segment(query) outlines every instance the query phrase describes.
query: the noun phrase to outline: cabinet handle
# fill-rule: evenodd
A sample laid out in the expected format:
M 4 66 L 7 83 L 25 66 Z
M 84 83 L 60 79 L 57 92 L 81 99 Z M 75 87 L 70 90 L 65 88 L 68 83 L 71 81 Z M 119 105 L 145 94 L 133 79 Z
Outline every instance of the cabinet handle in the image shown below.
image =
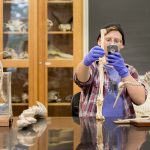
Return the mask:
M 45 62 L 45 64 L 46 66 L 51 65 L 51 62 Z

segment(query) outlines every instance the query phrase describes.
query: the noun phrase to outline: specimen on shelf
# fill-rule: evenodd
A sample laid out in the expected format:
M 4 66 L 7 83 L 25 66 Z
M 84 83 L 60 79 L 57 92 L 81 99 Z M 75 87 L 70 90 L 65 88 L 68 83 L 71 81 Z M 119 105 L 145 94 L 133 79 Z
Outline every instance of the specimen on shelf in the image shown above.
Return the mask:
M 60 30 L 64 32 L 69 31 L 71 31 L 71 24 L 61 24 L 58 26 L 59 30 Z
M 8 48 L 5 48 L 4 58 L 7 59 L 7 58 L 14 59 L 26 59 L 30 56 L 28 56 L 28 52 L 27 51 L 23 51 L 23 50 L 19 53 L 17 53 L 15 49 L 7 47 Z
M 51 30 L 52 26 L 53 28 L 53 23 L 49 18 L 47 21 L 48 31 Z
M 53 45 L 50 45 L 48 49 L 48 57 L 54 59 L 62 59 L 60 58 L 67 59 L 72 59 L 73 57 L 73 55 L 63 52 Z
M 52 90 L 48 92 L 48 102 L 60 102 L 61 100 L 60 95 L 59 97 L 59 92 L 55 90 Z
M 9 20 L 8 23 L 4 23 L 4 30 L 12 32 L 27 32 L 27 24 L 23 22 L 20 20 Z

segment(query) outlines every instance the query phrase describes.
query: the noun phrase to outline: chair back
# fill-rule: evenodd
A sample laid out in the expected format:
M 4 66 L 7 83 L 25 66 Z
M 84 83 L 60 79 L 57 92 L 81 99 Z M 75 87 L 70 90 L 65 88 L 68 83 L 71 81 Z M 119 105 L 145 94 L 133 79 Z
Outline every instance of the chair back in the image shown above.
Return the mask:
M 80 96 L 81 92 L 77 92 L 79 93 L 74 94 L 71 101 L 71 104 L 72 116 L 78 117 L 79 115 L 79 106 Z

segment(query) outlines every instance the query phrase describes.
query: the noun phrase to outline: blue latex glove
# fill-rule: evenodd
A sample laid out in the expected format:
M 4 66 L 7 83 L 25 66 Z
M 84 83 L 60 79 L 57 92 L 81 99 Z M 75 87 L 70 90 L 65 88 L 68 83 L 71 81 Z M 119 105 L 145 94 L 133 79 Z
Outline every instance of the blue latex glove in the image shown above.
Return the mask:
M 89 53 L 85 56 L 84 60 L 84 64 L 87 66 L 89 66 L 95 61 L 99 60 L 99 58 L 103 57 L 105 53 L 104 48 L 103 50 L 100 46 L 96 46 L 92 48 Z
M 112 53 L 108 55 L 107 54 L 107 59 L 108 65 L 110 65 L 114 66 L 114 67 L 117 71 L 121 77 L 122 78 L 126 77 L 127 75 L 128 77 L 129 72 L 127 67 L 125 65 L 124 60 L 119 52 L 116 52 Z

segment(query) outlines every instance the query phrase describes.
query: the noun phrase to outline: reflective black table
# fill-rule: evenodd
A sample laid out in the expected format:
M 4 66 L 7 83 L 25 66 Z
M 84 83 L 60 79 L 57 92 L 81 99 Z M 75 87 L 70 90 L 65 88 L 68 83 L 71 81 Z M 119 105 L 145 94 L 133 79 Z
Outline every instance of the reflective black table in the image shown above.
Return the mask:
M 149 130 L 150 132 L 150 127 L 137 127 L 132 125 L 126 124 L 115 124 L 113 121 L 117 118 L 107 118 L 102 122 L 97 122 L 94 117 L 84 118 L 60 117 L 49 117 L 46 119 L 39 119 L 37 123 L 30 126 L 22 130 L 18 130 L 16 127 L 16 122 L 17 118 L 13 117 L 13 122 L 11 127 L 0 127 L 0 150 L 140 150 L 150 150 L 150 137 Z

